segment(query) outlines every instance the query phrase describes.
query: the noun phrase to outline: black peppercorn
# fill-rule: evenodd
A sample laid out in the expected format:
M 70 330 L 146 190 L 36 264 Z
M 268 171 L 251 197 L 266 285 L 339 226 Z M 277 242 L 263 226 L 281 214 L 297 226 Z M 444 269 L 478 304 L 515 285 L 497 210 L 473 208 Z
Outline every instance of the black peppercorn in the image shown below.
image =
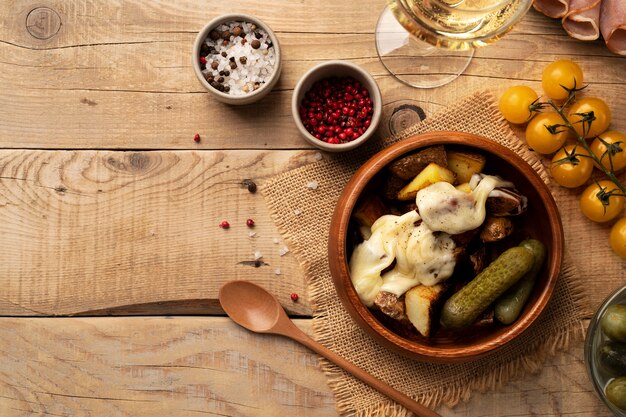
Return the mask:
M 222 70 L 221 72 L 220 70 L 218 74 L 221 76 L 224 76 L 225 74 L 226 73 Z
M 245 65 L 247 62 L 247 58 L 244 56 L 243 56 L 239 58 L 240 62 Z
M 225 73 L 222 75 L 226 76 L 230 76 L 230 71 L 227 70 L 222 72 Z
M 258 49 L 260 46 L 261 45 L 259 40 L 255 39 L 251 41 L 251 47 L 254 49 Z
M 216 30 L 214 30 L 210 32 L 210 38 L 215 41 L 215 40 L 219 39 L 220 35 Z
M 227 57 L 227 53 L 226 52 L 222 52 L 221 54 L 223 57 Z
M 254 35 L 257 39 L 261 39 L 262 37 L 261 33 L 257 32 L 255 32 Z
M 205 56 L 209 54 L 210 53 L 210 49 L 208 45 L 207 44 L 203 42 L 200 49 L 202 55 Z
M 237 64 L 235 62 L 231 62 L 230 65 L 231 70 L 233 70 L 237 68 Z
M 230 90 L 230 86 L 224 86 L 224 92 L 228 93 Z
M 223 83 L 224 81 L 224 77 L 219 77 L 217 80 L 218 83 Z
M 226 39 L 225 40 L 229 39 L 231 35 L 229 31 L 227 29 L 225 32 L 224 30 L 221 34 L 222 39 Z
M 213 61 L 211 64 L 211 68 L 215 70 L 217 69 L 219 65 L 217 61 Z

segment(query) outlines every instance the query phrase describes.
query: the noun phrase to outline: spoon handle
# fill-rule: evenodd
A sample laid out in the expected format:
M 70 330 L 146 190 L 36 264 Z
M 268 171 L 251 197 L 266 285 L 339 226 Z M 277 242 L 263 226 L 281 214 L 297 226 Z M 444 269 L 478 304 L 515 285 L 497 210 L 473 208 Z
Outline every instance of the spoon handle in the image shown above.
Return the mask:
M 298 331 L 291 331 L 288 333 L 280 333 L 304 345 L 313 351 L 319 354 L 370 386 L 392 399 L 414 413 L 417 417 L 442 417 L 441 415 L 429 409 L 382 381 L 378 379 L 312 339 L 298 328 L 294 326 Z

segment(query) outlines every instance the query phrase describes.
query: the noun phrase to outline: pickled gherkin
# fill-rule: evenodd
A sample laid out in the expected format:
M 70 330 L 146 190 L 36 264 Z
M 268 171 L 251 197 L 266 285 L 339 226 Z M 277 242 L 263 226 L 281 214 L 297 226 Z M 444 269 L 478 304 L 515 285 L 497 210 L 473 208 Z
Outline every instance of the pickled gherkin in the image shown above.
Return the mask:
M 534 254 L 525 247 L 518 246 L 509 249 L 503 253 L 471 281 L 448 299 L 444 305 L 441 316 L 441 324 L 448 329 L 462 329 L 472 324 L 487 307 L 528 272 L 534 264 Z

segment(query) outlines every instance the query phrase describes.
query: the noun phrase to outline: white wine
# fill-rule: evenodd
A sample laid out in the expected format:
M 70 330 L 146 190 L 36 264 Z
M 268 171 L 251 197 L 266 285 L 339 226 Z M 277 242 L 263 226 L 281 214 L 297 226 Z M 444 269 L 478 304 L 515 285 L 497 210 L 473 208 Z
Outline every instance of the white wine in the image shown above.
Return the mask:
M 525 14 L 531 5 L 533 0 L 389 0 L 390 7 L 396 18 L 407 31 L 416 37 L 436 46 L 450 49 L 465 50 L 495 42 L 513 27 Z

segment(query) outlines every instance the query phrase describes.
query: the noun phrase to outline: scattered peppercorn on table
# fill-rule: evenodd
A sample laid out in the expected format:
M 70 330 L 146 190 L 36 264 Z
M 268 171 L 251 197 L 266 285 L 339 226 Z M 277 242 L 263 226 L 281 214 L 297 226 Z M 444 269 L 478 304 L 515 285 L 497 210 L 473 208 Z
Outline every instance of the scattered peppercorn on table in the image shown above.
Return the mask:
M 0 414 L 4 417 L 33 415 L 94 416 L 193 416 L 203 414 L 229 416 L 338 416 L 334 397 L 313 353 L 286 339 L 252 334 L 229 321 L 216 301 L 220 285 L 232 279 L 255 281 L 276 295 L 300 328 L 311 334 L 311 312 L 302 270 L 276 228 L 257 186 L 275 175 L 316 160 L 319 154 L 302 139 L 291 118 L 290 99 L 298 78 L 316 63 L 331 59 L 349 59 L 374 75 L 383 94 L 384 113 L 378 137 L 395 133 L 474 92 L 490 88 L 497 94 L 518 83 L 541 91 L 541 69 L 563 56 L 578 62 L 585 72 L 585 81 L 612 107 L 612 130 L 626 131 L 626 58 L 611 54 L 601 42 L 581 42 L 568 37 L 559 23 L 533 11 L 500 42 L 477 51 L 467 71 L 453 83 L 428 91 L 404 86 L 387 73 L 377 57 L 373 34 L 384 0 L 234 2 L 196 1 L 113 2 L 98 0 L 87 2 L 8 1 L 0 5 L 0 289 Z M 283 55 L 282 76 L 273 91 L 261 101 L 238 109 L 213 100 L 198 82 L 191 66 L 191 49 L 196 34 L 210 19 L 234 9 L 263 19 L 278 35 Z M 609 416 L 586 377 L 581 344 L 549 358 L 541 372 L 513 381 L 496 392 L 475 393 L 469 402 L 436 410 L 445 416 L 562 415 Z M 607 226 L 584 221 L 573 190 L 561 207 L 568 252 L 579 272 L 588 279 L 589 304 L 595 309 L 609 292 L 626 281 L 625 262 L 610 251 Z

